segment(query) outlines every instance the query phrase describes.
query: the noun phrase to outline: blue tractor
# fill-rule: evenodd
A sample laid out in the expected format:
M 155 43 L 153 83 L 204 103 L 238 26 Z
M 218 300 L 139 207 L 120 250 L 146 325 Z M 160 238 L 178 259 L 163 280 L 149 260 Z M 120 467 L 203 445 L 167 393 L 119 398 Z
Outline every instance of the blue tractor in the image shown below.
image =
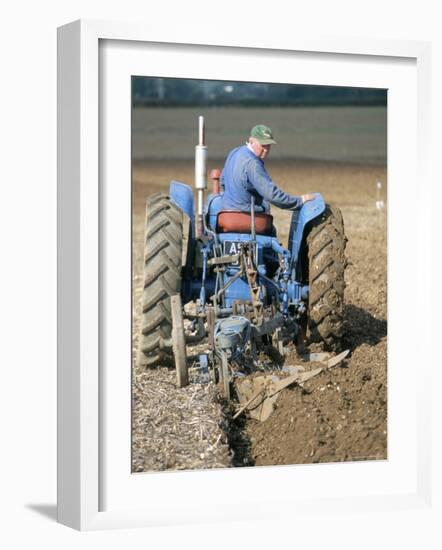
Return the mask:
M 168 195 L 159 193 L 148 198 L 146 206 L 144 253 L 144 282 L 141 331 L 137 362 L 140 367 L 175 364 L 178 386 L 185 386 L 189 380 L 189 364 L 198 370 L 201 378 L 218 382 L 229 400 L 234 367 L 253 357 L 261 344 L 273 345 L 281 355 L 291 341 L 301 349 L 306 341 L 320 344 L 325 350 L 339 350 L 343 331 L 343 312 L 345 253 L 346 241 L 342 216 L 338 209 L 327 204 L 320 194 L 292 213 L 287 248 L 278 241 L 271 214 L 254 211 L 253 204 L 250 212 L 222 211 L 222 190 L 219 184 L 219 171 L 212 171 L 213 191 L 205 201 L 204 194 L 207 187 L 207 148 L 204 143 L 204 119 L 199 117 L 199 143 L 196 147 L 195 164 L 196 210 L 192 187 L 172 180 Z M 203 342 L 207 342 L 207 350 L 189 359 L 185 344 Z

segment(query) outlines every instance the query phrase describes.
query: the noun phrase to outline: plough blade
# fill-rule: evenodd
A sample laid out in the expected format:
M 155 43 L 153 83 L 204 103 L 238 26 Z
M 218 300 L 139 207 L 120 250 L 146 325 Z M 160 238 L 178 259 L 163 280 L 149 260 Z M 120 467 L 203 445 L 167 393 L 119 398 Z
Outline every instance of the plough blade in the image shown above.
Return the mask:
M 347 350 L 338 355 L 330 358 L 324 366 L 305 372 L 302 366 L 291 366 L 286 369 L 295 373 L 282 379 L 275 375 L 264 375 L 251 378 L 240 379 L 236 382 L 235 386 L 241 406 L 235 414 L 233 418 L 237 418 L 241 413 L 247 409 L 251 417 L 257 420 L 264 421 L 270 417 L 275 407 L 277 398 L 282 390 L 294 384 L 302 385 L 307 381 L 324 371 L 336 366 L 344 360 L 350 352 Z
M 336 356 L 329 359 L 327 363 L 327 367 L 328 369 L 338 365 L 341 362 L 347 357 L 350 351 L 351 350 L 345 350 L 345 351 L 341 353 Z

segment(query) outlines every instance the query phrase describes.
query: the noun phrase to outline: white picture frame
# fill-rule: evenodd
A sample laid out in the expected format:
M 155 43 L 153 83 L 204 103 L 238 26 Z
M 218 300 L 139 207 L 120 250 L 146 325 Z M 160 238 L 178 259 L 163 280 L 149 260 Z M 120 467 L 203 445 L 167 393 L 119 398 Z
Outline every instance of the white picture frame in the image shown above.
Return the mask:
M 107 43 L 124 45 L 125 53 L 120 59 L 124 70 L 128 71 L 127 51 L 149 45 L 156 47 L 149 57 L 160 56 L 162 44 L 173 55 L 198 49 L 198 55 L 208 60 L 218 53 L 236 59 L 245 53 L 259 61 L 261 56 L 276 56 L 283 60 L 297 52 L 308 62 L 316 58 L 326 64 L 330 61 L 365 63 L 375 58 L 388 69 L 402 60 L 415 66 L 417 89 L 415 106 L 418 121 L 416 131 L 405 146 L 415 160 L 419 183 L 423 191 L 430 192 L 431 186 L 427 169 L 431 107 L 428 97 L 428 84 L 430 77 L 430 44 L 425 42 L 374 40 L 350 37 L 308 38 L 298 35 L 292 39 L 281 38 L 278 43 L 264 44 L 253 38 L 232 42 L 218 38 L 200 36 L 196 42 L 185 34 L 171 37 L 153 33 L 140 25 L 94 21 L 78 21 L 60 28 L 58 38 L 58 285 L 58 522 L 81 530 L 261 518 L 265 498 L 290 505 L 278 509 L 278 518 L 287 509 L 301 513 L 328 509 L 332 502 L 335 511 L 392 509 L 427 507 L 431 500 L 431 435 L 428 420 L 431 416 L 430 405 L 424 390 L 430 383 L 430 361 L 423 365 L 418 378 L 402 387 L 404 394 L 417 400 L 407 411 L 416 430 L 413 449 L 417 452 L 397 481 L 396 489 L 367 491 L 364 495 L 340 491 L 337 486 L 324 493 L 321 488 L 331 472 L 338 477 L 346 467 L 352 484 L 366 474 L 351 464 L 304 467 L 296 471 L 291 467 L 228 472 L 251 490 L 232 514 L 223 500 L 209 502 L 202 486 L 220 489 L 226 484 L 225 472 L 192 472 L 155 474 L 143 480 L 150 485 L 150 494 L 158 495 L 162 487 L 177 494 L 175 506 L 158 500 L 156 506 L 128 506 L 128 494 L 119 501 L 117 492 L 109 509 L 103 510 L 103 484 L 113 464 L 103 466 L 108 448 L 103 435 L 103 418 L 108 412 L 107 405 L 117 387 L 110 383 L 103 394 L 102 381 L 103 368 L 100 346 L 103 316 L 101 310 L 107 295 L 101 284 L 103 276 L 102 224 L 100 220 L 103 208 L 114 208 L 119 196 L 103 207 L 100 185 L 100 156 L 102 133 L 100 123 L 105 107 L 101 104 L 100 87 L 101 64 L 119 62 L 99 49 Z M 430 313 L 431 236 L 429 205 L 418 212 L 420 242 L 427 243 L 419 249 L 419 287 L 416 292 L 414 308 Z M 275 482 L 286 483 L 294 473 L 299 477 L 318 480 L 311 493 L 315 498 L 297 498 L 269 490 Z M 204 497 L 203 505 L 189 510 L 180 501 L 179 493 L 198 483 Z M 259 482 L 268 488 L 258 499 L 252 488 Z M 407 198 L 397 193 L 397 205 L 408 208 Z M 374 475 L 395 476 L 372 465 Z M 317 83 L 332 84 L 330 75 L 324 75 Z M 175 76 L 182 76 L 183 65 L 176 62 Z M 389 353 L 389 361 L 401 361 L 403 356 Z M 393 430 L 399 445 L 406 434 Z M 132 476 L 130 485 L 141 484 L 140 476 Z M 200 75 L 208 78 L 210 69 L 203 65 Z M 410 368 L 413 354 L 409 354 L 403 369 Z M 404 481 L 412 469 L 414 474 L 409 486 Z M 130 476 L 130 462 L 125 475 Z M 130 380 L 130 369 L 124 376 Z M 389 218 L 396 214 L 389 209 Z M 273 78 L 267 68 L 267 78 Z M 430 339 L 429 333 L 422 338 Z

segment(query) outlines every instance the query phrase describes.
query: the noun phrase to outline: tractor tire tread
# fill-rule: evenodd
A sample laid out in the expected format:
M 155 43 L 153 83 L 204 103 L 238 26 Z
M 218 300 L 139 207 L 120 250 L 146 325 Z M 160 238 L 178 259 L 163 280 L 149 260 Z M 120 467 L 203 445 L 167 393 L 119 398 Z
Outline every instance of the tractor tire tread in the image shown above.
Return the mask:
M 147 198 L 146 205 L 144 247 L 144 279 L 142 313 L 139 348 L 137 358 L 137 365 L 146 368 L 162 365 L 166 366 L 174 364 L 172 348 L 163 347 L 163 341 L 171 338 L 172 328 L 172 320 L 170 298 L 173 294 L 179 293 L 181 289 L 183 233 L 183 213 L 175 203 L 165 193 L 159 193 Z
M 309 313 L 308 317 L 309 341 L 322 344 L 325 350 L 339 351 L 343 332 L 344 298 L 345 283 L 344 278 L 346 240 L 342 215 L 339 209 L 330 205 L 326 205 L 325 212 L 311 223 L 307 237 L 307 242 L 309 261 Z

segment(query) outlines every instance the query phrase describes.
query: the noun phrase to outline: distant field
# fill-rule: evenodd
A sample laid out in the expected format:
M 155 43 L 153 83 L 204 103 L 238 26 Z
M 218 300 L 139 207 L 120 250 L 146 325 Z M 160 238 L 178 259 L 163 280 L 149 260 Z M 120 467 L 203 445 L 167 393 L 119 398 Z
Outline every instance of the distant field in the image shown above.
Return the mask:
M 160 160 L 174 159 L 181 160 L 192 158 L 197 138 L 197 115 L 204 115 L 206 122 L 206 143 L 209 148 L 209 159 L 223 160 L 230 149 L 242 143 L 247 137 L 251 127 L 260 122 L 272 127 L 279 144 L 272 149 L 271 156 L 274 160 L 306 159 L 371 164 L 387 164 L 387 107 L 343 107 L 249 108 L 226 107 L 218 108 L 139 108 L 133 109 L 132 124 L 132 152 L 134 161 L 155 159 Z

